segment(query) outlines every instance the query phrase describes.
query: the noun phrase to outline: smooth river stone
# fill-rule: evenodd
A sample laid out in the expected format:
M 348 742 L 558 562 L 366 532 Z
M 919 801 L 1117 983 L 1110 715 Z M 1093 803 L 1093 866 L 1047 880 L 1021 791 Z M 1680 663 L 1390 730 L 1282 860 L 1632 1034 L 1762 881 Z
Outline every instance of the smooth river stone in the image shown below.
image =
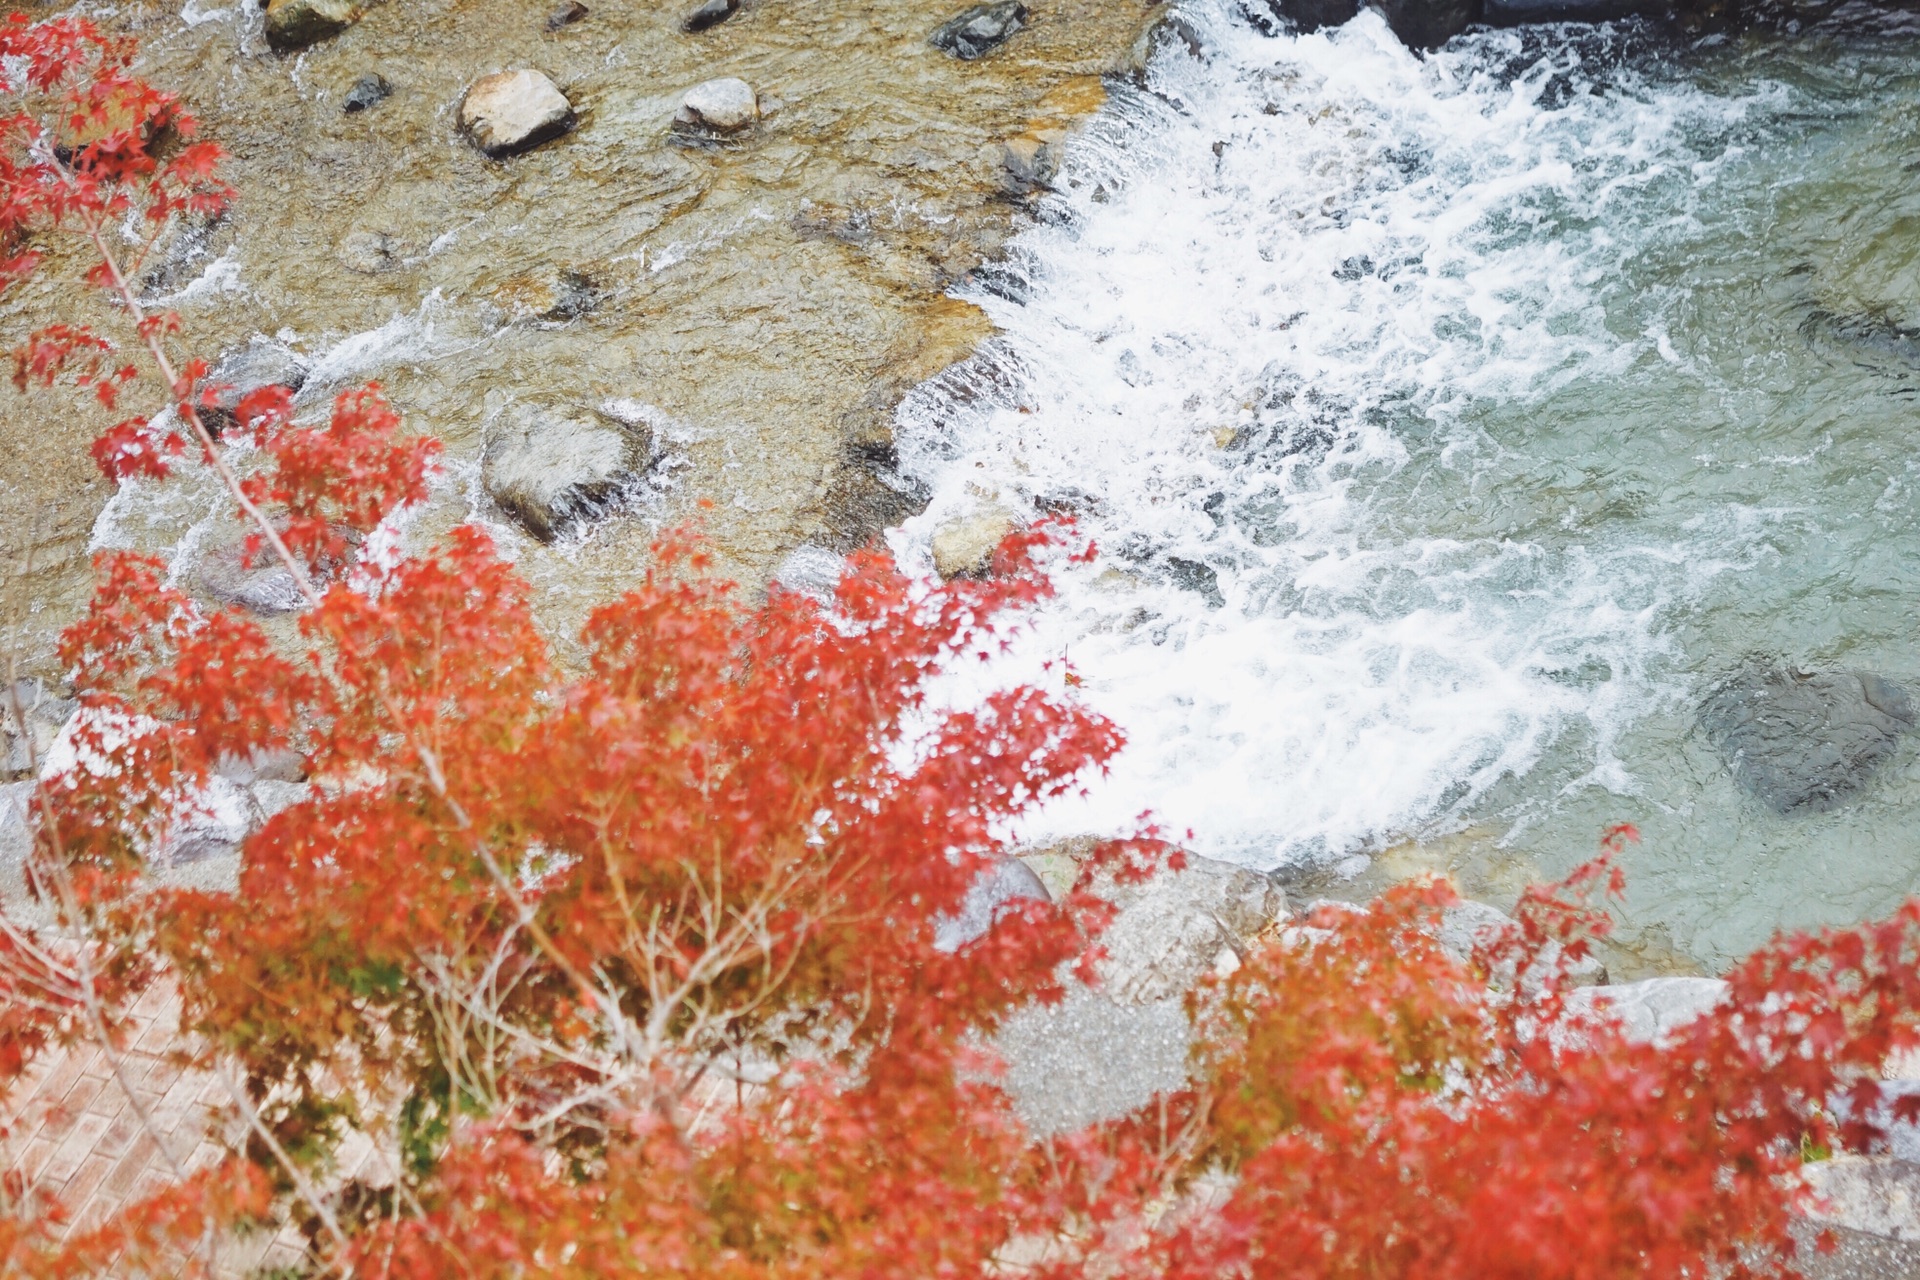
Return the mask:
M 1774 666 L 1749 668 L 1723 683 L 1707 700 L 1701 711 L 1700 724 L 1744 788 L 1780 813 L 1829 810 L 1853 795 L 1894 751 L 1900 735 L 1915 725 L 1914 709 L 1903 689 L 1877 675 L 1810 671 Z
M 520 153 L 565 132 L 573 123 L 572 105 L 548 77 L 538 71 L 521 69 L 490 74 L 475 81 L 462 100 L 458 115 L 460 127 L 483 152 L 494 159 Z
M 608 510 L 648 463 L 648 449 L 634 431 L 579 405 L 513 405 L 489 432 L 482 465 L 482 482 L 497 505 L 537 540 L 550 543 L 570 526 Z
M 930 38 L 930 44 L 964 61 L 978 59 L 1005 42 L 1023 26 L 1028 14 L 1026 6 L 1018 0 L 999 0 L 999 2 L 978 5 L 963 11 L 940 26 Z
M 680 125 L 698 127 L 721 133 L 736 132 L 753 124 L 758 117 L 757 99 L 754 90 L 743 80 L 729 77 L 707 81 L 688 91 L 674 120 Z

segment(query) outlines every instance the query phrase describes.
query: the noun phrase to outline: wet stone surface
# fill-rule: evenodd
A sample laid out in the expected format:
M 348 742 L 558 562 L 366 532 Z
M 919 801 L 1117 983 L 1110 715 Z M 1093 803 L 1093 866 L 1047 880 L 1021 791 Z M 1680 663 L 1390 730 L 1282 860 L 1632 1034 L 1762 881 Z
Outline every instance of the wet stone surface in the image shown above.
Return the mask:
M 1900 736 L 1915 725 L 1914 708 L 1906 693 L 1894 683 L 1872 674 L 1813 672 L 1781 665 L 1746 669 L 1725 682 L 1704 702 L 1700 724 L 1744 789 L 1780 813 L 1828 811 L 1852 797 L 1894 752 Z

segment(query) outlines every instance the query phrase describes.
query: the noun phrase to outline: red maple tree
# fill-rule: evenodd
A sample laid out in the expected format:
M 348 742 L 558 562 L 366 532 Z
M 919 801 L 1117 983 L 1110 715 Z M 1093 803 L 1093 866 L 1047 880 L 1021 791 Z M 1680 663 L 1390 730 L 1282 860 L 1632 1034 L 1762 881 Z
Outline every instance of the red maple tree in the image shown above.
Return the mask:
M 211 467 L 249 529 L 249 554 L 278 563 L 308 603 L 292 642 L 168 586 L 165 565 L 127 552 L 100 556 L 95 602 L 61 644 L 83 708 L 68 732 L 74 764 L 38 782 L 28 886 L 48 924 L 0 902 L 0 1090 L 53 1046 L 94 1043 L 117 1065 L 132 1002 L 158 982 L 179 992 L 181 1059 L 228 1083 L 236 1135 L 225 1163 L 175 1179 L 101 1227 L 68 1236 L 60 1207 L 12 1174 L 0 1188 L 0 1269 L 44 1278 L 206 1268 L 221 1235 L 282 1214 L 305 1226 L 316 1276 L 1042 1276 L 1589 1277 L 1742 1275 L 1786 1268 L 1803 1150 L 1874 1143 L 1872 1075 L 1887 1053 L 1914 1044 L 1920 986 L 1920 906 L 1876 924 L 1776 942 L 1733 973 L 1724 1003 L 1658 1047 L 1629 1040 L 1604 1012 L 1568 999 L 1569 971 L 1605 923 L 1588 898 L 1617 885 L 1604 860 L 1527 899 L 1464 963 L 1436 941 L 1445 886 L 1405 885 L 1365 909 L 1324 907 L 1261 938 L 1234 972 L 1194 991 L 1192 1083 L 1135 1114 L 1041 1141 L 1023 1130 L 996 1073 L 990 1037 L 1010 1012 L 1091 978 L 1109 908 L 1092 886 L 1151 875 L 1181 855 L 1149 837 L 1104 845 L 1061 904 L 1012 903 L 983 935 L 955 948 L 938 935 L 1002 851 L 995 832 L 1103 766 L 1122 745 L 1114 727 L 1070 700 L 1018 687 L 961 712 L 932 706 L 928 683 L 945 665 L 991 650 L 994 623 L 1046 596 L 1045 530 L 1010 537 L 988 579 L 923 585 L 874 552 L 857 556 L 827 603 L 775 589 L 756 607 L 710 576 L 697 537 L 667 538 L 642 586 L 592 615 L 576 667 L 555 662 L 517 572 L 474 527 L 410 555 L 354 562 L 355 547 L 425 491 L 438 447 L 406 434 L 375 386 L 338 397 L 324 423 L 304 423 L 282 387 L 247 395 L 217 436 L 203 411 L 221 398 L 204 362 L 177 355 L 179 319 L 150 314 L 104 227 L 139 214 L 158 236 L 228 199 L 188 114 L 130 72 L 133 47 L 80 19 L 13 19 L 0 32 L 16 112 L 0 122 L 0 239 L 14 280 L 38 268 L 40 240 L 79 233 L 165 405 L 104 432 L 94 456 L 114 479 Z M 304 795 L 246 838 L 232 890 L 165 888 L 149 874 L 233 761 L 297 760 Z M 16 351 L 16 383 L 73 380 L 112 407 L 142 376 L 115 339 L 69 322 L 37 331 Z M 340 1176 L 340 1152 L 370 1141 L 377 1173 Z

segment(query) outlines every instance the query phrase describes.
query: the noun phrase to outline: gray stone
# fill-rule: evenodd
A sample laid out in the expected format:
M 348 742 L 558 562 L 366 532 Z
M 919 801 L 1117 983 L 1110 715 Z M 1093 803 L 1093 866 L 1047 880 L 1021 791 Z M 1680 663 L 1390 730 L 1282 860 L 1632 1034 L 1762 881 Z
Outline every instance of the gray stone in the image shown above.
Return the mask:
M 675 117 L 675 125 L 717 133 L 734 133 L 753 125 L 759 114 L 755 91 L 742 79 L 728 77 L 706 81 L 687 92 Z
M 265 32 L 269 45 L 277 52 L 292 52 L 336 35 L 359 19 L 360 10 L 353 0 L 271 0 L 266 9 Z
M 724 23 L 736 13 L 740 7 L 739 0 L 706 0 L 688 14 L 681 25 L 687 33 L 699 33 Z
M 336 254 L 341 264 L 354 273 L 369 275 L 382 274 L 403 266 L 406 253 L 406 246 L 388 233 L 361 229 L 353 231 L 344 236 L 337 247 Z
M 1120 909 L 1100 940 L 1107 954 L 1098 967 L 1102 993 L 1121 1005 L 1143 1005 L 1182 996 L 1228 952 L 1236 954 L 1270 924 L 1285 919 L 1289 908 L 1284 890 L 1266 874 L 1189 854 L 1181 871 L 1164 871 L 1139 884 L 1121 884 L 1108 873 L 1096 877 L 1091 890 Z
M 1718 687 L 1704 703 L 1699 720 L 1708 738 L 1722 754 L 1740 785 L 1780 813 L 1828 810 L 1855 794 L 1895 749 L 1899 736 L 1916 723 L 1912 704 L 1902 688 L 1872 674 L 1810 672 L 1791 667 L 1763 665 L 1745 669 Z
M 1920 1244 L 1920 1165 L 1892 1155 L 1841 1155 L 1804 1165 L 1802 1172 L 1815 1198 L 1806 1213 L 1814 1222 L 1836 1226 L 1908 1244 Z
M 308 373 L 308 363 L 284 344 L 263 336 L 257 336 L 245 346 L 233 349 L 221 356 L 208 376 L 206 388 L 213 393 L 212 403 L 199 405 L 197 411 L 204 425 L 217 436 L 237 424 L 236 409 L 239 401 L 252 392 L 270 386 L 285 386 L 290 393 L 297 392 L 305 383 Z
M 1458 963 L 1470 964 L 1475 948 L 1497 942 L 1502 931 L 1519 928 L 1518 922 L 1506 913 L 1488 904 L 1472 900 L 1462 900 L 1444 910 L 1437 938 L 1443 950 Z M 1575 988 L 1602 985 L 1608 981 L 1607 971 L 1597 959 L 1590 955 L 1568 964 L 1565 985 Z M 1520 977 L 1521 990 L 1537 990 L 1559 960 L 1561 949 L 1558 943 L 1549 943 L 1543 950 L 1537 965 Z M 1494 985 L 1512 988 L 1516 979 L 1510 964 L 1490 974 Z
M 484 76 L 474 82 L 463 97 L 458 112 L 458 124 L 477 147 L 490 157 L 499 158 L 518 154 L 566 132 L 575 121 L 571 103 L 547 76 L 534 69 L 515 69 Z
M 214 774 L 240 786 L 249 786 L 258 782 L 298 783 L 307 775 L 306 763 L 301 754 L 288 748 L 255 750 L 244 757 L 225 755 L 214 766 Z
M 1410 48 L 1421 50 L 1438 48 L 1478 19 L 1480 15 L 1480 0 L 1375 0 L 1390 28 Z
M 1009 140 L 1002 145 L 1002 161 L 1005 172 L 1003 187 L 1009 194 L 1024 195 L 1035 191 L 1049 189 L 1058 171 L 1065 135 L 1062 131 L 1049 129 L 1030 132 Z
M 1003 44 L 1024 25 L 1029 10 L 1021 0 L 997 0 L 968 8 L 941 25 L 929 38 L 932 45 L 963 61 L 977 59 Z
M 1617 1019 L 1628 1038 L 1642 1042 L 1656 1043 L 1713 1008 L 1724 998 L 1728 985 L 1722 980 L 1704 978 L 1670 977 L 1648 979 L 1628 984 L 1592 986 L 1569 993 L 1570 1007 L 1607 1010 Z
M 590 11 L 586 5 L 578 0 L 567 0 L 552 11 L 546 21 L 546 29 L 550 32 L 554 32 L 579 22 L 589 16 Z
M 244 535 L 213 546 L 201 555 L 192 575 L 193 585 L 205 595 L 221 603 L 257 613 L 271 615 L 298 611 L 306 608 L 306 600 L 295 579 L 270 548 L 263 545 L 250 557 L 246 551 L 248 535 Z M 308 575 L 314 585 L 322 587 L 346 566 L 346 559 L 328 559 L 309 567 Z M 339 527 L 336 531 L 348 544 L 349 554 L 362 538 L 356 531 Z
M 987 934 L 1001 917 L 1025 902 L 1052 903 L 1051 895 L 1036 874 L 1017 858 L 1007 857 L 984 869 L 975 879 L 958 913 L 936 921 L 935 947 L 940 950 L 951 952 Z
M 79 705 L 75 700 L 60 696 L 38 679 L 26 678 L 15 682 L 10 689 L 0 684 L 0 745 L 5 751 L 0 757 L 0 779 L 30 779 L 37 775 L 57 737 Z
M 387 99 L 393 92 L 391 85 L 379 74 L 368 74 L 359 78 L 344 96 L 342 107 L 343 113 L 352 114 L 366 111 Z
M 846 558 L 838 553 L 815 544 L 802 544 L 783 558 L 772 579 L 786 589 L 824 601 L 830 598 L 845 574 Z
M 981 575 L 990 571 L 994 552 L 1006 536 L 1014 531 L 1017 523 L 1012 512 L 998 504 L 985 504 L 960 514 L 943 523 L 932 535 L 931 550 L 936 571 L 943 580 L 965 575 Z
M 1136 1110 L 1161 1093 L 1185 1086 L 1191 1029 L 1179 998 L 1143 1005 L 1120 1005 L 1099 992 L 1076 986 L 1055 1006 L 1029 1006 L 1008 1018 L 994 1044 L 1008 1064 L 1004 1082 L 1021 1122 L 1038 1136 L 1071 1131 Z
M 651 460 L 649 443 L 639 431 L 606 415 L 577 405 L 520 403 L 509 407 L 488 433 L 482 467 L 483 483 L 496 504 L 534 537 L 548 543 L 574 525 L 611 509 L 627 488 L 643 474 Z

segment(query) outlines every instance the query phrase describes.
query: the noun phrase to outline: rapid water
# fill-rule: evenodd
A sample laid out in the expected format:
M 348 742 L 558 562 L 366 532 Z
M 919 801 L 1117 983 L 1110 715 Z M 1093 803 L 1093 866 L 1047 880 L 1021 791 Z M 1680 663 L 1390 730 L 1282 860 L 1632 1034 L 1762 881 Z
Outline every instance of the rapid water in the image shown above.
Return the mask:
M 1164 49 L 1141 92 L 1119 95 L 1074 149 L 1040 225 L 966 291 L 1002 330 L 979 356 L 916 390 L 897 418 L 902 470 L 933 497 L 894 543 L 924 565 L 931 532 L 970 507 L 1071 510 L 1100 553 L 1089 566 L 1059 566 L 1061 591 L 984 681 L 1078 675 L 1078 692 L 1129 734 L 1111 775 L 1039 817 L 1028 837 L 1126 828 L 1145 810 L 1202 852 L 1262 867 L 1357 869 L 1384 848 L 1467 830 L 1516 864 L 1554 875 L 1589 855 L 1606 823 L 1635 821 L 1646 838 L 1629 855 L 1628 931 L 1715 967 L 1782 927 L 1854 919 L 1890 908 L 1920 880 L 1920 768 L 1911 742 L 1837 812 L 1780 817 L 1740 790 L 1696 725 L 1701 693 L 1749 654 L 1888 676 L 1920 694 L 1914 618 L 1920 559 L 1911 428 L 1920 376 L 1920 79 L 1899 20 L 1863 17 L 1810 34 L 1683 41 L 1635 25 L 1474 34 L 1426 60 L 1407 53 L 1373 15 L 1311 37 L 1262 33 L 1227 0 L 1195 0 L 1186 8 L 1203 52 Z

